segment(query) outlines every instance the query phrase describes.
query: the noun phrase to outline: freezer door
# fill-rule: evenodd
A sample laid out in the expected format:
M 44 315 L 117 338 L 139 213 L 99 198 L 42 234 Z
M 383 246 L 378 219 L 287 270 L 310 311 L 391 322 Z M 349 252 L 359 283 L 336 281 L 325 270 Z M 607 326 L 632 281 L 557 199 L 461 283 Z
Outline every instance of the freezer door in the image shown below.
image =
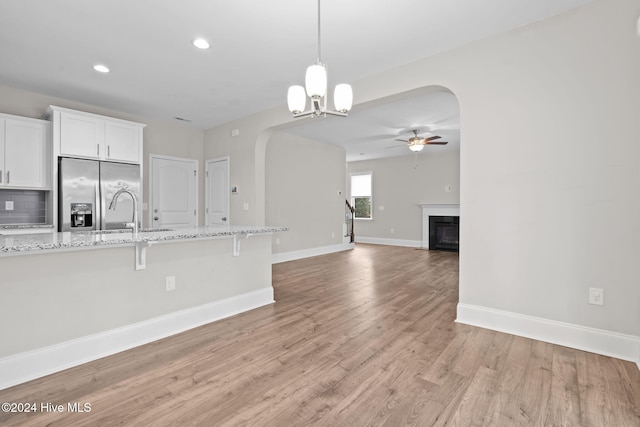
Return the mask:
M 59 231 L 77 231 L 94 230 L 99 228 L 100 201 L 99 196 L 99 165 L 97 161 L 66 158 L 60 158 L 59 165 L 59 198 L 58 202 L 59 218 Z
M 117 205 L 115 210 L 108 209 L 115 193 L 120 189 L 124 187 L 135 193 L 138 198 L 138 219 L 142 218 L 141 207 L 142 202 L 140 180 L 140 167 L 136 165 L 106 162 L 100 162 L 100 187 L 102 202 L 101 228 L 105 230 L 129 228 L 125 224 L 133 222 L 133 202 L 130 196 L 124 192 L 118 199 Z

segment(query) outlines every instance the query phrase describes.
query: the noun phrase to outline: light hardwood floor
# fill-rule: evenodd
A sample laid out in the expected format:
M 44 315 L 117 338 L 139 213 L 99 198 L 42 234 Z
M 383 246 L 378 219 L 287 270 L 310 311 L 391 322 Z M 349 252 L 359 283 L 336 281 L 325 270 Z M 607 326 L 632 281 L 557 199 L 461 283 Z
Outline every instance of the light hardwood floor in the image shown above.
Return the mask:
M 0 425 L 50 426 L 97 425 L 310 426 L 429 426 L 433 425 L 538 426 L 640 426 L 640 373 L 636 364 L 454 322 L 458 295 L 458 254 L 387 246 L 357 245 L 356 250 L 274 265 L 272 272 L 277 303 L 0 392 L 0 401 L 64 404 L 70 402 L 91 403 L 91 413 L 0 414 Z

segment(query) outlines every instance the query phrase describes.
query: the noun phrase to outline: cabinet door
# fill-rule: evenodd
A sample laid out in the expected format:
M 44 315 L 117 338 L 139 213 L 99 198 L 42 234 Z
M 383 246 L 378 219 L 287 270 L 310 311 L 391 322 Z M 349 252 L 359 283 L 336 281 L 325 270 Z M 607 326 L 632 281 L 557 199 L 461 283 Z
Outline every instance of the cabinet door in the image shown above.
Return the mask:
M 134 126 L 123 123 L 106 121 L 105 129 L 106 135 L 105 139 L 106 143 L 106 159 L 110 160 L 121 161 L 136 163 L 140 163 L 141 128 L 138 126 Z
M 89 116 L 77 115 L 65 112 L 62 112 L 60 126 L 60 154 L 64 156 L 80 157 L 85 158 L 98 159 L 105 154 L 101 152 L 101 146 L 104 141 L 104 120 Z
M 44 124 L 10 119 L 5 119 L 5 185 L 14 187 L 44 188 L 48 187 L 47 136 L 48 125 Z

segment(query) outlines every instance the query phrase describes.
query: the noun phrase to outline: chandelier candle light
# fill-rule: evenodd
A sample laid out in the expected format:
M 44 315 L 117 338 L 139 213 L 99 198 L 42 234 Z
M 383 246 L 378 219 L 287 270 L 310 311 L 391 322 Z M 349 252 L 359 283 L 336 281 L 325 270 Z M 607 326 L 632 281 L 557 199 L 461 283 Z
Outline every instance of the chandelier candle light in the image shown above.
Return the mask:
M 353 95 L 351 86 L 348 84 L 339 84 L 335 87 L 334 94 L 334 99 L 335 111 L 327 110 L 326 106 L 327 100 L 326 94 L 327 90 L 327 76 L 326 65 L 321 62 L 320 4 L 320 0 L 318 0 L 318 54 L 317 63 L 308 67 L 306 72 L 305 81 L 306 88 L 299 85 L 289 87 L 287 99 L 289 109 L 293 114 L 294 119 L 307 116 L 316 117 L 327 114 L 336 116 L 347 117 L 347 112 L 352 108 Z M 305 90 L 307 95 L 311 98 L 311 109 L 305 112 L 306 102 Z

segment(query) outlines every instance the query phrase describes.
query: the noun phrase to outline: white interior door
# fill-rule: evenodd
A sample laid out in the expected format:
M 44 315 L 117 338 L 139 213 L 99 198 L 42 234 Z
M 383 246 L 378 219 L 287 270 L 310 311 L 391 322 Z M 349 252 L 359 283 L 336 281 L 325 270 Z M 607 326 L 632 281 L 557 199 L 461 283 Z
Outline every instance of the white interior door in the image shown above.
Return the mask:
M 206 214 L 206 225 L 222 225 L 229 224 L 229 158 L 208 160 L 206 163 Z
M 153 228 L 173 228 L 194 227 L 198 225 L 197 208 L 197 178 L 198 160 L 165 157 L 151 155 L 150 206 L 150 223 Z

